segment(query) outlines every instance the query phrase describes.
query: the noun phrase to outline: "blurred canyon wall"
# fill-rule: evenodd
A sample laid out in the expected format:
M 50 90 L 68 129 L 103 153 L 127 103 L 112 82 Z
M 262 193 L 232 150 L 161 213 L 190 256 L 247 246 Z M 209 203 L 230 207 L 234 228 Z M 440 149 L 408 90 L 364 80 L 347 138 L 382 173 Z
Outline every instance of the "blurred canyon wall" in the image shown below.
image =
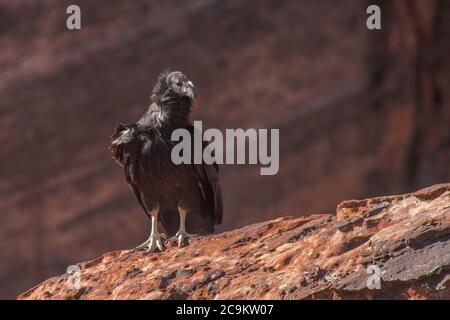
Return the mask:
M 159 72 L 168 67 L 182 70 L 193 80 L 199 92 L 192 119 L 202 119 L 204 127 L 231 128 L 280 128 L 280 170 L 277 176 L 259 176 L 259 166 L 221 166 L 225 209 L 224 223 L 219 231 L 279 216 L 331 212 L 341 200 L 413 191 L 421 187 L 449 180 L 450 148 L 450 42 L 450 1 L 373 1 L 382 8 L 382 31 L 370 31 L 365 28 L 367 2 L 358 0 L 246 1 L 193 0 L 185 1 L 76 1 L 82 12 L 82 31 L 68 31 L 65 26 L 67 1 L 14 1 L 0 0 L 0 209 L 2 220 L 0 230 L 0 298 L 10 298 L 46 278 L 65 271 L 68 265 L 93 258 L 106 251 L 132 247 L 146 239 L 150 226 L 125 182 L 122 170 L 113 163 L 108 150 L 109 136 L 117 123 L 136 121 L 149 105 L 150 90 Z

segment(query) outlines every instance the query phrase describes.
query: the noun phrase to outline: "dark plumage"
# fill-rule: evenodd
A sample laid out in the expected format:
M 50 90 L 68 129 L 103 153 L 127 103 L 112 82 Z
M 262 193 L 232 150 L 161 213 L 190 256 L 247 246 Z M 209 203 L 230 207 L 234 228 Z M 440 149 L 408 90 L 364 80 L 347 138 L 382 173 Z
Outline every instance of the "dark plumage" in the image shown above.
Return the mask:
M 162 243 L 156 230 L 159 222 L 167 234 L 174 235 L 180 226 L 180 231 L 176 234 L 180 247 L 185 239 L 191 235 L 181 232 L 180 220 L 186 211 L 186 231 L 201 234 L 214 232 L 214 225 L 222 223 L 222 200 L 218 174 L 218 165 L 188 164 L 175 165 L 171 159 L 171 151 L 174 145 L 171 139 L 172 131 L 178 128 L 185 128 L 193 134 L 194 128 L 190 122 L 189 117 L 195 95 L 193 84 L 180 71 L 161 73 L 155 85 L 151 96 L 152 104 L 138 122 L 129 125 L 119 124 L 112 136 L 111 149 L 113 157 L 120 165 L 124 167 L 126 179 L 143 209 L 152 219 L 152 232 L 150 238 L 140 246 L 152 250 L 157 247 L 162 250 Z

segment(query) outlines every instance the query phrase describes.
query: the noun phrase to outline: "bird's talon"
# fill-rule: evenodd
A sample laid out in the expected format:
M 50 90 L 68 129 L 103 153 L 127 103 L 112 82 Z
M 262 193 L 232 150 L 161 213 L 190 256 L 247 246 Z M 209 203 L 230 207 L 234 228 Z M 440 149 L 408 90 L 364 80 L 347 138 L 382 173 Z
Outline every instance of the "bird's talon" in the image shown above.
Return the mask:
M 196 237 L 199 235 L 197 234 L 190 234 L 186 232 L 180 231 L 178 231 L 175 235 L 167 240 L 169 242 L 177 241 L 179 247 L 182 247 L 186 239 L 187 241 L 188 239 L 189 245 L 191 242 L 191 238 Z
M 165 234 L 154 234 L 149 236 L 148 240 L 147 240 L 143 243 L 134 249 L 134 251 L 145 249 L 146 254 L 147 253 L 155 251 L 156 251 L 157 248 L 160 252 L 164 251 L 164 246 L 162 241 L 161 238 L 166 238 Z

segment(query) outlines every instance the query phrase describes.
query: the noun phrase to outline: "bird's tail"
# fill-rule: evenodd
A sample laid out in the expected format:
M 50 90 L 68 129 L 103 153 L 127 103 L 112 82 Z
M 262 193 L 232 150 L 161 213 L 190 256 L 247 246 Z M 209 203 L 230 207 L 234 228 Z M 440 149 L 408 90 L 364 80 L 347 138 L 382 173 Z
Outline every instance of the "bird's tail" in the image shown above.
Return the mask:
M 202 235 L 209 234 L 214 232 L 214 223 L 211 215 L 204 215 L 199 212 L 195 211 L 189 211 L 186 215 L 186 229 L 188 233 L 192 233 Z
M 201 235 L 213 233 L 214 231 L 214 223 L 210 216 L 205 216 L 200 214 L 195 211 L 189 211 L 186 215 L 186 230 L 188 233 L 192 233 Z M 169 237 L 175 235 L 179 228 L 179 219 L 180 219 L 178 210 L 168 209 L 161 209 L 159 212 L 158 219 L 160 223 L 164 233 Z
M 162 227 L 164 233 L 169 237 L 171 237 L 175 235 L 178 230 L 179 226 L 179 214 L 177 210 L 165 209 L 161 209 L 158 215 L 158 220 L 159 220 Z

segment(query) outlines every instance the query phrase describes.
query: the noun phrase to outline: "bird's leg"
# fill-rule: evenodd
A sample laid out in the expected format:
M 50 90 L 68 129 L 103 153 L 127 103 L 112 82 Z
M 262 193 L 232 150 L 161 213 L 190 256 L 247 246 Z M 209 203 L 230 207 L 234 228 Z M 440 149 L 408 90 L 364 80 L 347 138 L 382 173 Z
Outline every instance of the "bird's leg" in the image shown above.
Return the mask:
M 159 210 L 155 209 L 150 212 L 152 224 L 151 229 L 151 233 L 148 239 L 143 243 L 134 249 L 136 250 L 145 249 L 147 253 L 148 252 L 151 252 L 157 249 L 158 249 L 163 252 L 164 248 L 163 243 L 161 239 L 166 237 L 163 233 L 159 233 L 157 229 L 158 229 L 158 216 Z
M 199 236 L 196 234 L 190 234 L 186 232 L 185 225 L 186 214 L 187 212 L 184 208 L 180 207 L 178 207 L 178 209 L 180 217 L 180 226 L 178 232 L 171 238 L 167 241 L 172 241 L 177 240 L 178 242 L 178 246 L 181 247 L 184 243 L 185 240 L 194 237 Z

